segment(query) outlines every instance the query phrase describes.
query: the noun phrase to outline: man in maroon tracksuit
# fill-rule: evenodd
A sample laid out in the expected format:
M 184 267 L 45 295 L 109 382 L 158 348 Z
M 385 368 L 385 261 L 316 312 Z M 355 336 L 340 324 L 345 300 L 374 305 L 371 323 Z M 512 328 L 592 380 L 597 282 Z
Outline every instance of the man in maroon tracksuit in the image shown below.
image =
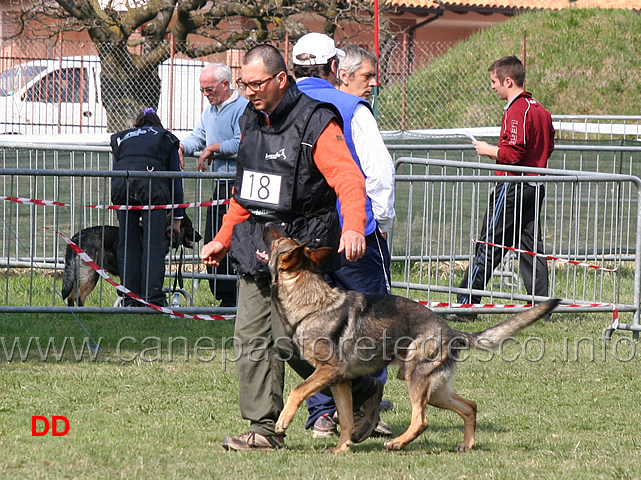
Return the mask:
M 518 57 L 510 56 L 499 59 L 489 67 L 491 86 L 501 99 L 507 101 L 502 121 L 499 145 L 494 146 L 482 141 L 473 141 L 478 155 L 491 157 L 499 164 L 545 168 L 554 147 L 555 131 L 553 127 L 550 113 L 524 89 L 525 69 Z M 489 206 L 484 219 L 480 240 L 499 245 L 518 248 L 543 254 L 543 239 L 539 216 L 545 193 L 544 184 L 535 182 L 535 173 L 528 173 L 534 181 L 519 183 L 499 183 L 490 196 Z M 483 290 L 493 271 L 499 264 L 507 250 L 477 242 L 474 260 L 467 271 L 460 287 Z M 548 272 L 546 258 L 520 253 L 520 270 L 528 295 L 548 296 Z M 480 303 L 481 296 L 467 293 L 457 295 L 459 303 Z M 496 171 L 497 175 L 521 175 L 513 172 Z

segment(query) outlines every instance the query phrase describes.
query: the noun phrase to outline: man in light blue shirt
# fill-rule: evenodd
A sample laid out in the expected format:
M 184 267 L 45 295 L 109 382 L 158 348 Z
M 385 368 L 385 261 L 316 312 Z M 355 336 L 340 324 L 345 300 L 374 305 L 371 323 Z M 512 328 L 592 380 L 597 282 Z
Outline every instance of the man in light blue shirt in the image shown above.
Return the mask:
M 214 63 L 204 67 L 200 76 L 200 90 L 210 103 L 203 112 L 200 120 L 189 136 L 180 143 L 179 154 L 182 166 L 184 169 L 184 154 L 190 155 L 198 151 L 202 151 L 197 164 L 198 171 L 226 172 L 234 173 L 236 169 L 236 160 L 240 139 L 240 129 L 238 121 L 248 103 L 247 99 L 239 95 L 238 91 L 231 88 L 231 70 L 226 64 Z M 236 280 L 227 280 L 209 279 L 210 288 L 216 300 L 220 300 L 222 307 L 236 307 Z M 208 243 L 219 228 L 227 208 L 215 205 L 207 208 L 206 227 L 203 242 Z M 220 179 L 217 184 L 213 199 L 222 200 L 230 198 L 233 183 L 231 179 Z M 208 273 L 234 274 L 225 261 L 215 269 L 208 267 Z

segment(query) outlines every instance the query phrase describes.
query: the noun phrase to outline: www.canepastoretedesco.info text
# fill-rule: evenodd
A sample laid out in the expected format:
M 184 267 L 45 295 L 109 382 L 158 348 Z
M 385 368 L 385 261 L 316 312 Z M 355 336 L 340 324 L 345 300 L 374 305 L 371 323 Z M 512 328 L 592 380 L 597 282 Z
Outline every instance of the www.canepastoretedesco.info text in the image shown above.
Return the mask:
M 235 337 L 215 337 L 204 336 L 194 339 L 183 337 L 163 337 L 149 336 L 142 338 L 124 336 L 119 339 L 115 346 L 103 347 L 103 336 L 95 342 L 88 337 L 52 337 L 44 338 L 32 336 L 28 337 L 0 337 L 0 356 L 5 362 L 28 361 L 55 362 L 67 361 L 114 362 L 190 362 L 207 362 L 220 361 L 224 365 L 237 362 L 244 355 L 251 361 L 264 361 L 273 355 L 286 362 L 294 355 L 306 354 L 310 352 L 297 352 L 290 338 L 279 338 L 271 340 L 260 336 L 243 344 Z M 318 338 L 312 343 L 313 357 L 322 362 L 333 354 L 345 355 L 362 362 L 372 361 L 382 356 L 387 361 L 397 358 L 407 360 L 418 354 L 425 361 L 435 360 L 445 353 L 459 362 L 479 361 L 486 362 L 497 360 L 509 362 L 523 361 L 532 362 L 548 361 L 559 362 L 606 362 L 610 361 L 629 362 L 636 359 L 638 344 L 628 337 L 620 337 L 605 345 L 602 338 L 580 337 L 567 337 L 555 342 L 532 336 L 506 337 L 495 349 L 481 344 L 472 349 L 454 340 L 440 348 L 441 343 L 435 339 L 424 340 L 422 344 L 389 345 L 379 339 L 363 338 L 335 345 L 328 339 Z M 319 348 L 317 354 L 313 346 L 322 344 L 323 348 Z

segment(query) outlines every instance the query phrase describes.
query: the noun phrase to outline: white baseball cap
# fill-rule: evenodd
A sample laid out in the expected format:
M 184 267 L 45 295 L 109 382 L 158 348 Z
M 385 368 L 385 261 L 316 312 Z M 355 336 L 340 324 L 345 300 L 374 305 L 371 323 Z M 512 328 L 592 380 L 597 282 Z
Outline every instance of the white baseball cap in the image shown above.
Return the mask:
M 335 47 L 335 43 L 333 39 L 326 35 L 318 33 L 310 33 L 301 37 L 294 46 L 292 51 L 293 63 L 297 65 L 322 65 L 327 64 L 329 60 L 335 56 L 345 56 L 345 52 Z M 303 54 L 308 54 L 311 58 L 299 59 L 297 57 Z

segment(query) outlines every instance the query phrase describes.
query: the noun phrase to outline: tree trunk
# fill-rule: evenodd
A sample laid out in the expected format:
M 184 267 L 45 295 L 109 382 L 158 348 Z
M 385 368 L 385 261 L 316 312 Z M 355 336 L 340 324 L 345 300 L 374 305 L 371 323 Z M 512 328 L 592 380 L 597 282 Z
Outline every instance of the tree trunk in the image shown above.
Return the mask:
M 118 44 L 110 44 L 104 43 L 97 46 L 101 62 L 101 92 L 102 102 L 107 114 L 107 132 L 116 132 L 133 127 L 136 117 L 146 108 L 151 107 L 157 110 L 160 98 L 161 82 L 158 73 L 158 64 L 146 62 L 144 58 L 130 53 L 124 43 Z

